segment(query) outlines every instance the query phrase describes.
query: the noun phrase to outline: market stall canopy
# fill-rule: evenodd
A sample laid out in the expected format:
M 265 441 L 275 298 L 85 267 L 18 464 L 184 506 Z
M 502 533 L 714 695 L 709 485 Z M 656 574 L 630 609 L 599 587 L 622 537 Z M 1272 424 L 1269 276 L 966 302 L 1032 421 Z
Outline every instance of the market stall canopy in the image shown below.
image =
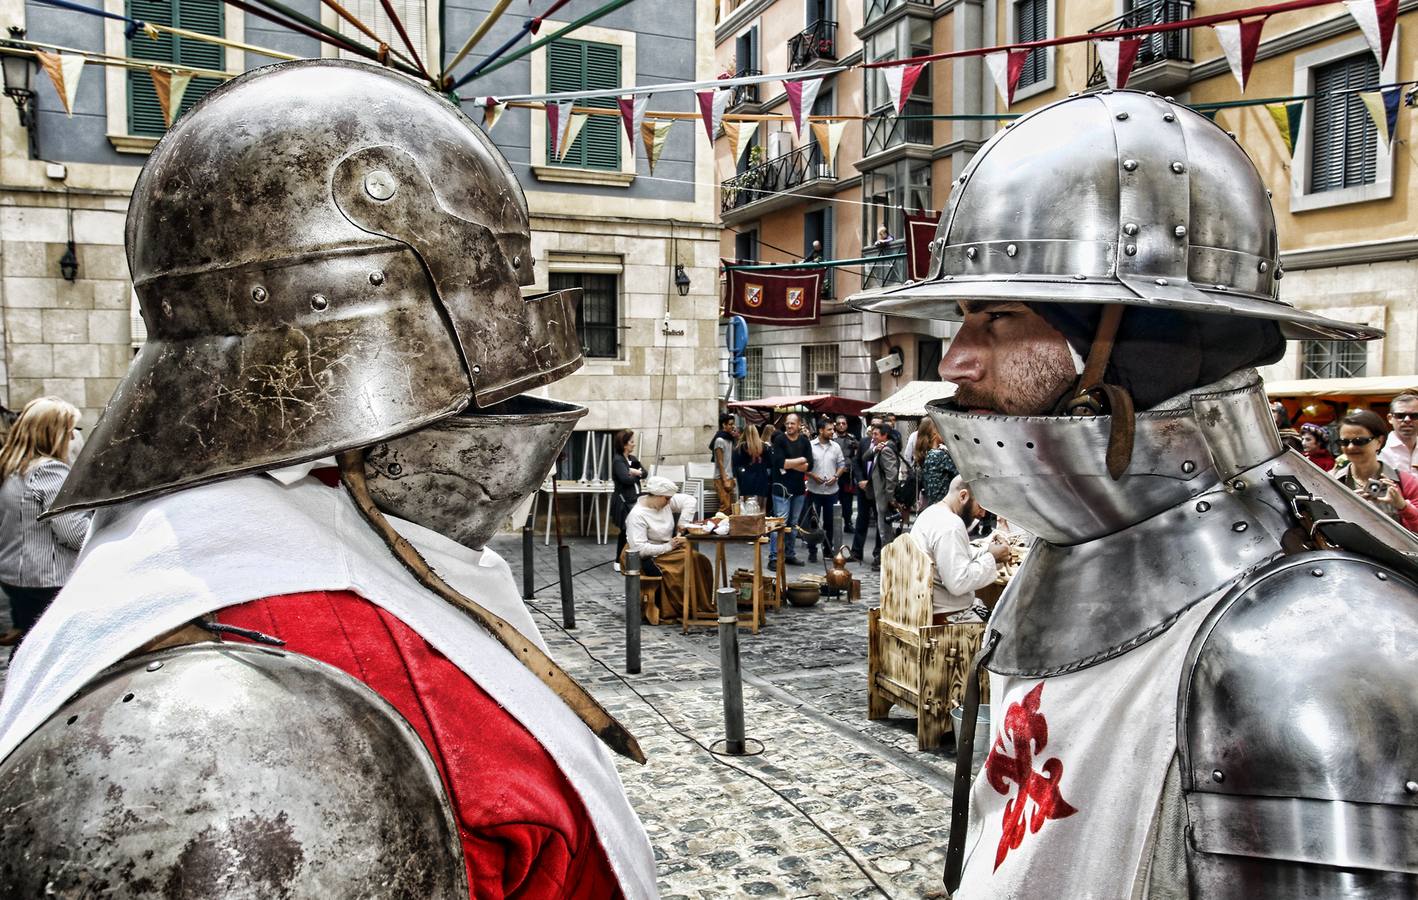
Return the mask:
M 1372 397 L 1388 399 L 1406 391 L 1418 393 L 1418 375 L 1385 376 L 1346 378 L 1323 378 L 1267 381 L 1264 385 L 1267 395 L 1273 398 L 1297 398 L 1306 397 L 1327 398 Z
M 729 409 L 743 412 L 750 421 L 757 422 L 764 421 L 775 412 L 786 412 L 805 409 L 815 413 L 831 415 L 861 415 L 870 404 L 866 401 L 854 400 L 833 395 L 803 395 L 799 396 L 779 396 L 729 402 Z
M 931 402 L 950 398 L 954 395 L 956 387 L 953 383 L 941 381 L 911 381 L 890 396 L 865 410 L 869 414 L 889 414 L 907 418 L 924 418 L 927 414 L 926 405 Z

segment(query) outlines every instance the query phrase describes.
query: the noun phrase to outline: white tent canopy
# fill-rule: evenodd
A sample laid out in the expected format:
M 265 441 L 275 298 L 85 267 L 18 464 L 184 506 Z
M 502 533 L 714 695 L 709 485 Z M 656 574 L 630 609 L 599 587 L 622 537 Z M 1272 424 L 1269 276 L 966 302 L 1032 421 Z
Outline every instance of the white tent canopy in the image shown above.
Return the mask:
M 865 414 L 890 414 L 907 418 L 922 418 L 927 415 L 926 404 L 934 401 L 947 399 L 954 395 L 956 388 L 953 383 L 940 381 L 911 381 L 890 396 L 865 410 Z
M 1400 393 L 1418 390 L 1418 375 L 1394 375 L 1348 378 L 1327 378 L 1266 381 L 1264 385 L 1267 394 L 1272 398 L 1305 397 L 1379 397 L 1387 400 Z

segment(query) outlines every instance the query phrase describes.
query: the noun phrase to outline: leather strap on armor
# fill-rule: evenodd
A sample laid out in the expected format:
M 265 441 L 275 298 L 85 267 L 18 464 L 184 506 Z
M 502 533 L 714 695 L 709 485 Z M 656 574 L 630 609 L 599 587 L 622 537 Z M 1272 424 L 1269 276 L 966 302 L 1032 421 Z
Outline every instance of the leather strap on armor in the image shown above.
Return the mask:
M 971 663 L 963 701 L 963 714 L 960 729 L 956 736 L 956 768 L 953 785 L 951 822 L 944 877 L 947 892 L 953 893 L 959 886 L 962 877 L 965 846 L 967 832 L 974 735 L 980 702 L 979 676 L 998 642 L 1000 633 L 991 629 L 984 644 Z
M 1063 403 L 1060 413 L 1077 416 L 1109 415 L 1111 419 L 1106 455 L 1107 472 L 1115 481 L 1121 478 L 1131 459 L 1135 436 L 1134 407 L 1131 396 L 1121 387 L 1104 383 L 1104 375 L 1115 344 L 1124 309 L 1121 304 L 1103 305 L 1099 323 L 1083 369 L 1071 398 Z
M 1313 549 L 1343 549 L 1382 563 L 1409 578 L 1418 580 L 1418 559 L 1382 541 L 1361 526 L 1345 520 L 1326 502 L 1313 496 L 1293 475 L 1272 475 L 1271 482 L 1288 504 L 1290 509 L 1313 544 Z

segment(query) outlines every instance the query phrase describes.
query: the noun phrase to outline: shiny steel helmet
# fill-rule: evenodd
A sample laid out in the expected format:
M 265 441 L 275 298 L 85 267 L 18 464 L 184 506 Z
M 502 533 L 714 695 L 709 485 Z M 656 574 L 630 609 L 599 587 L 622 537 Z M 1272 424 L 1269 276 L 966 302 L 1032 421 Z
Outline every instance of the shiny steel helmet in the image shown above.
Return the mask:
M 574 325 L 575 290 L 523 299 L 518 286 L 533 282 L 527 202 L 508 165 L 484 134 L 453 105 L 407 78 L 364 63 L 304 60 L 256 69 L 215 90 L 178 121 L 155 149 L 135 187 L 127 223 L 128 258 L 149 338 L 90 437 L 54 508 L 100 505 L 310 459 L 396 437 L 474 406 L 488 406 L 574 371 L 582 362 Z
M 1383 335 L 1379 329 L 1333 321 L 1278 300 L 1279 248 L 1270 198 L 1252 161 L 1228 134 L 1200 114 L 1149 93 L 1105 91 L 1069 98 L 1026 115 L 984 144 L 954 184 L 933 243 L 929 278 L 860 294 L 851 299 L 855 308 L 919 318 L 959 319 L 959 300 L 1016 300 L 1045 303 L 1107 303 L 1276 320 L 1288 338 L 1369 339 Z
M 386 702 L 349 674 L 301 655 L 250 646 L 204 643 L 132 658 L 113 667 L 55 713 L 0 764 L 0 894 L 6 897 L 215 898 L 291 898 L 416 897 L 434 900 L 467 900 L 468 891 L 461 839 L 438 769 L 413 728 Z

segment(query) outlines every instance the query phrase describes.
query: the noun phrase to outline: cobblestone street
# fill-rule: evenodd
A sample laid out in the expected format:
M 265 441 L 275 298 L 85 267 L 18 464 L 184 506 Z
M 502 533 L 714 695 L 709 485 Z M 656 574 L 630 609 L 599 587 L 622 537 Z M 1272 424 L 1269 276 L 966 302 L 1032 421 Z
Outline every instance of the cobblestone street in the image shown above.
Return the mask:
M 576 590 L 576 630 L 562 631 L 555 545 L 544 545 L 539 534 L 535 546 L 535 610 L 556 658 L 636 734 L 650 761 L 644 767 L 621 760 L 620 773 L 656 849 L 662 894 L 669 898 L 713 898 L 749 895 L 793 897 L 920 897 L 939 892 L 950 804 L 951 757 L 939 752 L 917 752 L 914 719 L 866 720 L 866 610 L 877 598 L 877 577 L 865 564 L 850 565 L 863 584 L 861 603 L 826 599 L 807 609 L 786 606 L 772 613 L 758 635 L 739 629 L 747 736 L 763 743 L 763 753 L 747 757 L 716 757 L 705 749 L 724 736 L 716 629 L 698 628 L 683 636 L 678 626 L 643 626 L 642 673 L 624 675 L 624 581 L 610 567 L 611 546 L 570 539 Z M 504 535 L 492 543 L 521 579 L 521 546 L 518 538 Z M 729 567 L 749 566 L 749 552 L 730 548 Z

